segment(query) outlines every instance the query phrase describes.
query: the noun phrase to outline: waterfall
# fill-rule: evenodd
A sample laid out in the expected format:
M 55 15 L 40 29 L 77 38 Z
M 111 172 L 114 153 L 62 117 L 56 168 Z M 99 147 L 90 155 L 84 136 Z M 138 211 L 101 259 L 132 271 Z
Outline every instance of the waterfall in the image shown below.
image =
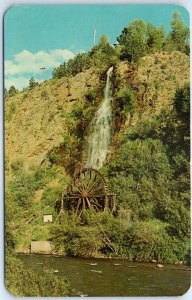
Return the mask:
M 112 77 L 113 67 L 110 67 L 107 73 L 107 78 L 105 87 L 104 92 L 104 99 L 95 116 L 91 124 L 90 137 L 88 141 L 88 156 L 86 164 L 86 167 L 90 167 L 96 169 L 98 169 L 102 167 L 106 160 L 107 155 L 109 152 L 110 141 L 111 127 L 111 122 L 112 112 L 111 108 L 112 92 Z

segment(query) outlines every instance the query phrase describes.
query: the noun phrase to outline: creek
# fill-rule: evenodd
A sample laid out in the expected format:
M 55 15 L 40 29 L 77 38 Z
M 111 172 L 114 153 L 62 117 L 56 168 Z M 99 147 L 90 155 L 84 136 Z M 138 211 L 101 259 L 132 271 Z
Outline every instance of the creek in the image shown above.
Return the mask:
M 26 268 L 31 268 L 41 273 L 43 270 L 57 274 L 57 276 L 67 276 L 72 288 L 81 295 L 92 296 L 177 296 L 182 295 L 190 288 L 190 277 L 191 273 L 189 267 L 182 265 L 177 265 L 165 264 L 163 268 L 157 268 L 155 263 L 141 263 L 131 262 L 127 260 L 113 259 L 86 259 L 60 256 L 42 255 L 18 255 L 19 259 L 23 262 Z

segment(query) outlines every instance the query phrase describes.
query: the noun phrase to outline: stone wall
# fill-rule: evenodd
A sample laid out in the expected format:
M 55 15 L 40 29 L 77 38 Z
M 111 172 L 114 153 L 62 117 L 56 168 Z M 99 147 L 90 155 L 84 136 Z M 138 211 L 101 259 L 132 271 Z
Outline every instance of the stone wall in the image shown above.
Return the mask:
M 31 244 L 31 254 L 51 254 L 53 250 L 53 246 L 50 241 L 32 241 Z

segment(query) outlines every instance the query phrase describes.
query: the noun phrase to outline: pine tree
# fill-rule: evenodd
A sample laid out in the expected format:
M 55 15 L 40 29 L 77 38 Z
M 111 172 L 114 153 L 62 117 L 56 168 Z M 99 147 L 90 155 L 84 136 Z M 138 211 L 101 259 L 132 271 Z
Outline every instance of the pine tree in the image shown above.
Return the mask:
M 10 97 L 14 96 L 17 92 L 18 94 L 18 90 L 12 85 L 9 89 L 8 94 Z
M 124 28 L 121 34 L 117 39 L 117 40 L 122 47 L 122 53 L 121 58 L 126 59 L 131 62 L 136 62 L 138 61 L 140 57 L 144 56 L 146 53 L 147 48 L 146 37 L 146 27 L 145 23 L 141 20 L 135 20 L 126 28 Z
M 31 77 L 31 79 L 29 81 L 29 89 L 31 90 L 38 85 L 38 81 L 37 83 L 33 77 Z
M 183 21 L 180 17 L 180 14 L 177 12 L 176 11 L 173 15 L 173 17 L 170 24 L 171 26 L 172 31 L 170 33 L 167 38 L 165 46 L 165 49 L 169 51 L 173 51 L 175 50 L 183 52 L 187 54 L 189 54 L 189 28 L 185 26 Z
M 165 37 L 165 31 L 163 26 L 161 26 L 158 28 L 154 27 L 151 23 L 148 23 L 147 26 L 147 42 L 148 52 L 151 53 L 159 52 L 163 50 L 164 41 Z

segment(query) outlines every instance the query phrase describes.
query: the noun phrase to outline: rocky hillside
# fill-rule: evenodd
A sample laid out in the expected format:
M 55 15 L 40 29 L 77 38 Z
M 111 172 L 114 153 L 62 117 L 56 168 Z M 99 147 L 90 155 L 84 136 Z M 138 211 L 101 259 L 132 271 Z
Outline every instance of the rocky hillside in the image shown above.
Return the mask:
M 71 120 L 68 115 L 75 109 L 82 108 L 86 105 L 91 107 L 96 104 L 90 101 L 89 93 L 98 90 L 90 96 L 95 96 L 99 103 L 102 99 L 102 92 L 104 85 L 104 77 L 92 68 L 73 77 L 66 77 L 45 81 L 33 89 L 13 96 L 6 99 L 5 108 L 5 140 L 6 156 L 8 167 L 17 162 L 21 161 L 27 170 L 34 165 L 39 165 L 53 148 L 58 147 L 63 141 L 65 135 L 70 135 L 69 129 Z M 127 125 L 133 125 L 141 118 L 147 118 L 152 114 L 159 114 L 162 109 L 170 109 L 173 97 L 176 89 L 185 85 L 189 79 L 189 57 L 181 52 L 176 51 L 169 54 L 164 52 L 146 56 L 140 59 L 138 68 L 125 62 L 120 62 L 115 66 L 114 79 L 114 92 L 118 90 L 120 86 L 126 86 L 132 91 L 136 98 L 136 110 L 131 119 L 127 117 Z
M 67 114 L 77 107 L 79 107 L 83 104 L 85 100 L 84 96 L 88 90 L 98 84 L 98 77 L 91 69 L 83 73 L 78 74 L 73 78 L 62 78 L 58 80 L 50 80 L 44 82 L 30 91 L 18 94 L 14 97 L 10 97 L 6 102 L 5 109 L 5 140 L 6 154 L 8 158 L 9 165 L 17 161 L 22 161 L 26 169 L 27 169 L 34 165 L 39 165 L 43 160 L 48 152 L 53 148 L 61 143 L 66 132 L 67 132 L 66 119 Z
M 175 89 L 183 87 L 189 80 L 189 57 L 182 53 L 177 51 L 173 51 L 175 52 L 169 53 L 164 52 L 146 56 L 140 59 L 139 65 L 137 70 L 133 70 L 133 68 L 127 64 L 123 62 L 119 64 L 117 73 L 118 73 L 121 80 L 128 86 L 132 89 L 136 96 L 137 100 L 137 111 L 135 117 L 146 116 L 153 113 L 158 115 L 162 109 L 168 109 L 172 102 L 173 97 L 175 93 Z

